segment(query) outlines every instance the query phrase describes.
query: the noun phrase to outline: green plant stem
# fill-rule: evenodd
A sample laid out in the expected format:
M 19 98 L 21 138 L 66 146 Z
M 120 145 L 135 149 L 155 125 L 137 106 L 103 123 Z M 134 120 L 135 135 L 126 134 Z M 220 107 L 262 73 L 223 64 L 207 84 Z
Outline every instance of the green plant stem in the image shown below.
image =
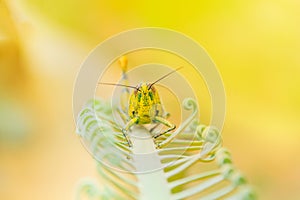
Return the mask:
M 148 130 L 141 126 L 134 126 L 131 133 L 131 137 L 133 145 L 132 151 L 134 155 L 134 161 L 136 169 L 138 173 L 136 175 L 139 180 L 138 184 L 140 185 L 140 200 L 162 200 L 171 199 L 171 196 L 167 181 L 164 174 L 163 167 L 161 163 L 155 147 L 151 136 Z

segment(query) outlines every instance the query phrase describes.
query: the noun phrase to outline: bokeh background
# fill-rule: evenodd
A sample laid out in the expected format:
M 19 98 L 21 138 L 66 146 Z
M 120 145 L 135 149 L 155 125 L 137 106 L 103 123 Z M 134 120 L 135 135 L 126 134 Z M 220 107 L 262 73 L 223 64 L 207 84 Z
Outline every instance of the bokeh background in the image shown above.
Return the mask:
M 152 26 L 172 29 L 190 36 L 205 48 L 217 65 L 224 82 L 227 98 L 227 112 L 223 135 L 224 145 L 232 152 L 235 164 L 247 177 L 256 190 L 260 199 L 300 199 L 300 175 L 300 77 L 300 0 L 208 1 L 185 1 L 181 2 L 167 1 L 84 1 L 70 0 L 60 1 L 26 0 L 0 0 L 0 200 L 73 199 L 78 181 L 87 176 L 96 177 L 95 162 L 82 146 L 76 134 L 72 111 L 72 98 L 73 84 L 81 64 L 90 51 L 100 42 L 113 35 L 129 29 Z

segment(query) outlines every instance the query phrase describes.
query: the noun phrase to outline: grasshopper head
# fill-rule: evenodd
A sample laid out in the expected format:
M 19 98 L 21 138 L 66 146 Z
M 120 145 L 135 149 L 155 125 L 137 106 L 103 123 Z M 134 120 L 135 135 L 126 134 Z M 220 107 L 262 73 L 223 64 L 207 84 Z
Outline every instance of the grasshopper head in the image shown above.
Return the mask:
M 142 124 L 146 124 L 151 123 L 152 120 L 156 115 L 161 113 L 161 111 L 157 109 L 159 103 L 160 105 L 160 100 L 156 90 L 153 85 L 151 87 L 151 84 L 147 83 L 140 83 L 136 88 L 134 92 L 132 93 L 129 104 L 129 116 L 132 118 L 138 117 L 138 122 L 136 123 Z
M 156 90 L 154 86 L 149 83 L 142 83 L 140 84 L 136 87 L 135 94 L 137 97 L 138 102 L 143 101 L 146 103 L 150 101 L 153 101 L 154 95 L 155 92 L 156 94 Z

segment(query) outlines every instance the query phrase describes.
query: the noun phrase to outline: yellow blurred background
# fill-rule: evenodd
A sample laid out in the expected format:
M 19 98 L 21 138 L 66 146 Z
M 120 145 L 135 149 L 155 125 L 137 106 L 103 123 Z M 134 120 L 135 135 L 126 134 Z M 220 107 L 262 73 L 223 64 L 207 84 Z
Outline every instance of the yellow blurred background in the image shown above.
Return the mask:
M 300 199 L 300 125 L 300 55 L 300 0 L 208 1 L 185 1 L 178 3 L 171 1 L 126 2 L 116 1 L 86 1 L 0 0 L 0 199 L 7 200 L 28 199 L 32 200 L 45 199 L 72 199 L 79 180 L 87 176 L 96 177 L 95 162 L 83 147 L 75 133 L 75 127 L 72 114 L 72 100 L 73 84 L 81 64 L 90 51 L 98 44 L 110 36 L 129 29 L 152 26 L 173 29 L 191 37 L 205 48 L 217 65 L 224 82 L 227 98 L 227 112 L 223 135 L 224 144 L 232 153 L 236 166 L 245 173 L 250 183 L 255 187 L 260 199 Z

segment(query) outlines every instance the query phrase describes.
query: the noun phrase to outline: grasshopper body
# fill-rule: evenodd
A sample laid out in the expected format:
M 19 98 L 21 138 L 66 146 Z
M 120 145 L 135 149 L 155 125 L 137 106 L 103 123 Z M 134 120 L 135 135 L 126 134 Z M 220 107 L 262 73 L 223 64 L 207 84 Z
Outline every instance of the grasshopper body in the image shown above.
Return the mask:
M 121 86 L 129 88 L 133 88 L 135 90 L 130 94 L 129 101 L 129 106 L 123 106 L 119 113 L 127 114 L 129 117 L 129 119 L 125 126 L 122 130 L 123 134 L 126 139 L 130 148 L 133 145 L 128 135 L 128 132 L 133 125 L 138 124 L 162 124 L 168 127 L 168 129 L 160 133 L 154 134 L 152 137 L 155 139 L 160 136 L 173 130 L 177 127 L 166 119 L 168 115 L 164 113 L 163 107 L 162 107 L 160 98 L 157 90 L 154 86 L 154 84 L 173 73 L 181 68 L 177 68 L 179 69 L 174 70 L 160 78 L 152 83 L 141 83 L 137 86 L 132 86 L 120 84 L 106 83 L 100 83 L 100 84 Z M 127 60 L 124 56 L 120 58 L 119 63 L 123 71 L 123 79 L 127 84 L 127 77 L 126 73 L 127 67 Z M 158 142 L 156 143 L 157 147 L 160 147 Z M 124 107 L 128 107 L 126 111 Z

